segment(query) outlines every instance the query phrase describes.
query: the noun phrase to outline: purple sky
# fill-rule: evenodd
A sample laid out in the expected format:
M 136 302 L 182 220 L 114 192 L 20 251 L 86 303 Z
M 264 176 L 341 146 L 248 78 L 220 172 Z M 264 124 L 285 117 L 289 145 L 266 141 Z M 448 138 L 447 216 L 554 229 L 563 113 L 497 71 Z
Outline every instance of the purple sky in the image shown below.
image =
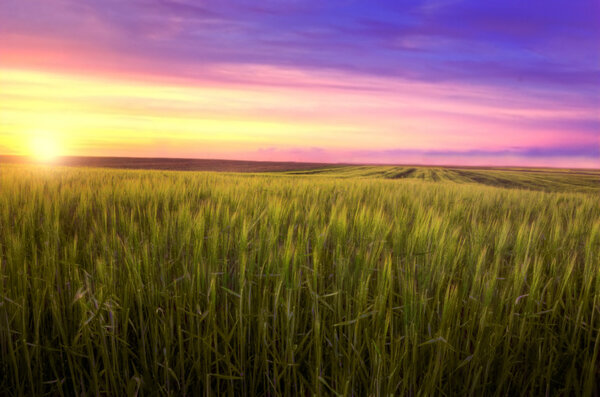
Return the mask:
M 183 107 L 196 110 L 198 114 L 234 115 L 236 120 L 275 122 L 280 135 L 254 135 L 240 131 L 238 140 L 228 146 L 236 132 L 231 130 L 225 139 L 219 129 L 210 130 L 202 120 L 192 120 L 197 126 L 197 136 L 191 129 L 173 130 L 173 150 L 160 150 L 154 129 L 148 132 L 152 141 L 140 149 L 139 155 L 345 161 L 467 163 L 599 166 L 600 148 L 600 0 L 557 1 L 463 1 L 455 0 L 421 1 L 284 0 L 242 1 L 141 0 L 128 1 L 52 0 L 3 0 L 0 5 L 0 71 L 21 70 L 114 80 L 122 86 L 123 80 L 167 82 L 175 86 L 212 87 L 243 95 L 245 103 L 233 109 L 227 104 L 208 107 L 190 100 L 183 105 L 181 99 L 167 101 L 160 93 L 125 99 L 124 108 L 175 109 L 179 118 Z M 8 115 L 0 130 L 0 149 L 11 152 L 11 137 L 25 133 L 27 112 L 0 105 Z M 63 123 L 70 139 L 72 153 L 87 153 L 100 132 L 77 130 L 69 119 Z M 336 144 L 332 120 L 345 116 L 358 128 L 338 133 L 342 143 L 348 133 L 355 137 L 347 144 Z M 100 154 L 136 154 L 133 149 L 107 136 Z M 113 123 L 123 131 L 132 128 L 131 141 L 140 142 L 143 126 Z M 210 141 L 212 150 L 194 152 L 181 149 Z M 325 139 L 303 127 L 307 119 L 315 121 L 310 128 L 327 130 Z M 83 101 L 97 107 L 100 94 L 90 93 Z M 31 93 L 27 103 L 53 100 Z M 352 105 L 339 104 L 345 90 L 354 101 Z M 17 94 L 0 90 L 0 99 L 13 100 Z M 361 116 L 356 115 L 360 103 L 369 103 Z M 332 101 L 332 111 L 321 99 L 329 95 Z M 30 82 L 5 79 L 16 87 Z M 106 102 L 123 100 L 105 95 Z M 396 125 L 379 123 L 396 118 Z

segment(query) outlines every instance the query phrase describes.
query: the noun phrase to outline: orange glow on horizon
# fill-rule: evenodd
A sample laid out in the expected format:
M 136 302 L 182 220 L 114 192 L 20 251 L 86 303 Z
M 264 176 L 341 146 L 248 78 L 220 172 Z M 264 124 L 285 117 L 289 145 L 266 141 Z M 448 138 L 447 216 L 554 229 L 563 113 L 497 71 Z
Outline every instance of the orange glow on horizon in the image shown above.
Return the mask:
M 515 98 L 521 105 L 510 107 L 511 101 L 495 100 L 506 95 L 483 87 L 464 87 L 449 83 L 432 84 L 330 72 L 314 72 L 257 65 L 237 66 L 219 65 L 207 71 L 207 78 L 187 81 L 151 79 L 117 76 L 77 75 L 41 70 L 6 68 L 0 70 L 0 152 L 29 155 L 46 162 L 64 155 L 217 158 L 296 161 L 369 162 L 374 161 L 351 153 L 358 151 L 383 151 L 396 148 L 423 150 L 495 150 L 503 145 L 510 147 L 586 143 L 587 136 L 572 131 L 567 135 L 551 122 L 556 119 L 569 120 L 590 117 L 587 109 L 552 109 L 541 99 L 523 94 Z M 420 156 L 387 156 L 373 162 L 422 162 Z M 550 127 L 522 128 L 521 120 L 546 121 Z M 241 80 L 215 79 L 218 75 L 232 76 L 236 71 Z

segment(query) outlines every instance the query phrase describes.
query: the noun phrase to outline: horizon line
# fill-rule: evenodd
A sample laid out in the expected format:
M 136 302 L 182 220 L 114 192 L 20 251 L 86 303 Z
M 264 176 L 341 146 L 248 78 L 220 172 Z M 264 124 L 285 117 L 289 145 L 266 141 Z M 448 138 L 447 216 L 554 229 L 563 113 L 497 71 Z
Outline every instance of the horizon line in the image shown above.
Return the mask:
M 287 164 L 337 166 L 374 166 L 419 167 L 436 168 L 434 167 L 447 168 L 480 168 L 503 169 L 513 169 L 517 168 L 526 169 L 578 170 L 585 170 L 600 171 L 600 167 L 596 168 L 592 167 L 564 167 L 542 166 L 512 165 L 496 165 L 484 164 L 472 165 L 450 164 L 408 163 L 379 163 L 357 162 L 329 162 L 325 161 L 319 162 L 303 161 L 255 160 L 234 159 L 218 158 L 167 157 L 145 156 L 112 156 L 100 155 L 96 156 L 82 155 L 75 155 L 59 156 L 55 161 L 47 162 L 36 160 L 31 156 L 14 154 L 0 154 L 0 160 L 4 158 L 15 158 L 28 160 L 24 163 L 30 164 L 64 166 L 71 166 L 68 164 L 60 164 L 60 159 L 108 159 L 131 160 L 145 160 L 202 161 L 262 164 L 262 163 L 275 164 Z

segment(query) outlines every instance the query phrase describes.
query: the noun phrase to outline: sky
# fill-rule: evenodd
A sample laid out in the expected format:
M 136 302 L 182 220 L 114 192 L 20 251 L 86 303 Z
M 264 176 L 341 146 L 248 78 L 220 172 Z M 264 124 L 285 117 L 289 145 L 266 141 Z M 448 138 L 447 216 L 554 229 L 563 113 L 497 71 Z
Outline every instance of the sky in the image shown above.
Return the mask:
M 425 0 L 357 0 L 1 0 L 0 9 L 0 154 L 49 156 L 60 155 L 201 158 L 285 161 L 419 164 L 500 165 L 600 168 L 600 0 Z

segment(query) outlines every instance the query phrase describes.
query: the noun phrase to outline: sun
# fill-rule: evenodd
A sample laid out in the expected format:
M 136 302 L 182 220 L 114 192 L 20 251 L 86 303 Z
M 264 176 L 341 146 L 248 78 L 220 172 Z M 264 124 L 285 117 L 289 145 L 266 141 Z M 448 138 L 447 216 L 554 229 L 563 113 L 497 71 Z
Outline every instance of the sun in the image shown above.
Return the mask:
M 40 162 L 47 163 L 52 163 L 61 155 L 60 146 L 57 139 L 53 135 L 48 133 L 38 134 L 32 137 L 30 146 L 31 156 Z

